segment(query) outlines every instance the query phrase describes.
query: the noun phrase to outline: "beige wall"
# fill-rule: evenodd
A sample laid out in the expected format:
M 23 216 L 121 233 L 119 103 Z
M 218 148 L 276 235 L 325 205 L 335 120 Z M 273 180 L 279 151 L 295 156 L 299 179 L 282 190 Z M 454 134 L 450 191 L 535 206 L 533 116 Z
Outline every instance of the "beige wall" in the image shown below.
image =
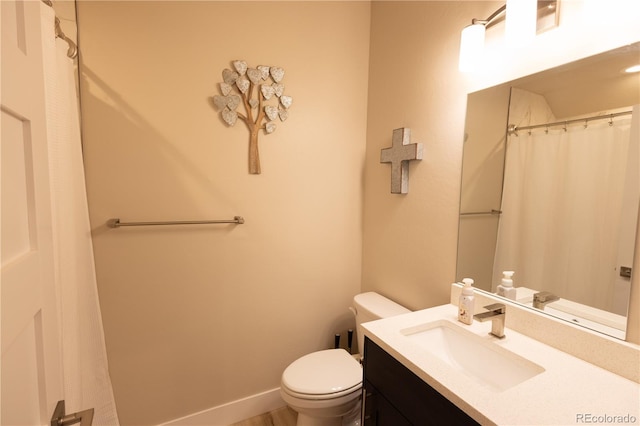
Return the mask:
M 375 290 L 412 309 L 424 308 L 448 302 L 451 283 L 455 278 L 461 164 L 467 89 L 464 75 L 458 72 L 459 31 L 475 17 L 484 18 L 500 5 L 496 2 L 431 2 L 373 2 L 372 7 L 370 77 L 365 183 L 363 262 L 363 290 Z M 390 165 L 379 163 L 380 150 L 391 145 L 392 130 L 400 127 L 411 127 L 413 141 L 424 143 L 423 160 L 410 162 L 409 193 L 404 195 L 390 194 Z
M 82 107 L 87 179 L 99 287 L 111 375 L 122 424 L 155 424 L 278 387 L 281 373 L 290 362 L 305 353 L 331 347 L 334 333 L 355 326 L 348 308 L 354 295 L 360 290 L 363 168 L 365 146 L 370 7 L 368 2 L 291 3 L 255 2 L 91 2 L 79 2 L 78 13 L 82 59 Z M 285 68 L 285 92 L 294 98 L 289 117 L 272 135 L 260 135 L 261 176 L 247 174 L 248 130 L 240 123 L 228 129 L 207 101 L 215 93 L 223 71 L 234 59 L 245 59 L 251 65 L 276 65 Z M 246 224 L 196 227 L 106 229 L 104 223 L 113 216 L 128 221 L 232 218 L 235 214 L 244 216 Z
M 504 2 L 455 1 L 401 2 L 139 2 L 79 2 L 79 20 L 83 71 L 82 99 L 87 177 L 99 287 L 114 391 L 123 424 L 153 424 L 277 387 L 282 369 L 298 355 L 331 345 L 331 335 L 354 324 L 346 309 L 354 293 L 373 289 L 415 310 L 447 302 L 455 274 L 461 158 L 467 93 L 624 44 L 637 35 L 628 14 L 612 7 L 603 20 L 593 20 L 575 6 L 595 2 L 569 2 L 560 28 L 508 57 L 499 42 L 488 46 L 488 54 L 511 58 L 487 74 L 463 75 L 457 71 L 459 33 L 474 18 L 485 18 Z M 247 131 L 240 126 L 226 129 L 206 101 L 215 92 L 222 68 L 238 58 L 285 67 L 287 92 L 295 98 L 290 117 L 273 135 L 261 136 L 262 176 L 248 176 L 246 168 Z M 381 149 L 390 146 L 392 129 L 410 126 L 414 142 L 424 143 L 424 159 L 410 165 L 409 195 L 390 195 L 390 165 L 379 163 Z M 151 220 L 230 217 L 243 214 L 246 225 L 180 229 L 105 229 L 104 222 L 113 216 L 128 220 Z

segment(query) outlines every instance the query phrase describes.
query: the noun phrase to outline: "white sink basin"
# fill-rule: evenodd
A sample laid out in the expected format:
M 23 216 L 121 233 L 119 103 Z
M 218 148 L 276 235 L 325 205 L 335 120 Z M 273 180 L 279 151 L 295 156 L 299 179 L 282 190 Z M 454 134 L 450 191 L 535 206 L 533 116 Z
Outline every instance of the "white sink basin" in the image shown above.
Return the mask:
M 457 371 L 483 385 L 498 391 L 503 391 L 527 380 L 545 371 L 542 367 L 494 343 L 495 338 L 488 335 L 485 337 L 477 335 L 450 321 L 444 320 L 439 320 L 400 330 L 401 334 L 429 352 Z

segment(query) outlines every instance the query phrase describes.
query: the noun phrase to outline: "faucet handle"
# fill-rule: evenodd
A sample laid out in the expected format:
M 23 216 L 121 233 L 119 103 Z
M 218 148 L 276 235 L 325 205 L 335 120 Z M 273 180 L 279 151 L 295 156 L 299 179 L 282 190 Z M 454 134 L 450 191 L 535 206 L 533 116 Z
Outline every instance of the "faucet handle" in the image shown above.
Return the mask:
M 539 309 L 544 310 L 545 306 L 546 305 L 555 301 L 559 300 L 559 297 L 552 293 L 547 291 L 540 291 L 542 292 L 535 293 L 533 299 L 533 307 Z
M 497 313 L 505 313 L 506 307 L 503 303 L 494 303 L 483 307 L 486 309 Z
M 550 292 L 546 291 L 542 291 L 534 294 L 534 300 L 541 302 L 544 302 L 558 300 L 558 296 Z

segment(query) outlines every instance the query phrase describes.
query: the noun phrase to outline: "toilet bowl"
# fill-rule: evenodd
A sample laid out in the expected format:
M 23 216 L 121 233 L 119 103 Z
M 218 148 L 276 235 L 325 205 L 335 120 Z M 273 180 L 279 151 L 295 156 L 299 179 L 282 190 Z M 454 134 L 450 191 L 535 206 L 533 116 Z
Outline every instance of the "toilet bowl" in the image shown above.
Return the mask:
M 314 426 L 343 425 L 343 419 L 352 413 L 353 421 L 351 425 L 358 425 L 354 422 L 359 419 L 359 403 L 362 385 L 362 370 L 360 364 L 345 349 L 330 349 L 312 353 L 299 358 L 287 367 L 283 373 L 281 383 L 281 395 L 284 401 L 293 409 L 298 412 L 298 425 Z M 350 424 L 346 420 L 345 425 Z
M 310 353 L 296 360 L 287 367 L 282 375 L 280 393 L 285 402 L 298 413 L 297 426 L 360 426 L 360 420 L 362 383 L 362 369 L 359 361 L 344 349 L 330 349 Z M 374 292 L 355 295 L 352 310 L 356 316 L 358 344 L 362 352 L 364 338 L 360 325 L 364 322 L 409 312 L 409 310 Z

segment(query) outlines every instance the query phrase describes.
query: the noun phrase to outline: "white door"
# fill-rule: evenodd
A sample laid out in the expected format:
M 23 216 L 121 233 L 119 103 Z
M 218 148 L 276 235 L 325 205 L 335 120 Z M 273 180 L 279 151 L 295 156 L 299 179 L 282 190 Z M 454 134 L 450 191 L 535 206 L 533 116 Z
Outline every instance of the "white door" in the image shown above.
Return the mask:
M 43 75 L 40 0 L 1 0 L 1 86 L 0 90 L 1 122 L 1 254 L 1 389 L 0 424 L 5 425 L 39 425 L 48 424 L 57 401 L 63 399 L 60 336 L 54 273 L 50 199 L 49 192 Z

